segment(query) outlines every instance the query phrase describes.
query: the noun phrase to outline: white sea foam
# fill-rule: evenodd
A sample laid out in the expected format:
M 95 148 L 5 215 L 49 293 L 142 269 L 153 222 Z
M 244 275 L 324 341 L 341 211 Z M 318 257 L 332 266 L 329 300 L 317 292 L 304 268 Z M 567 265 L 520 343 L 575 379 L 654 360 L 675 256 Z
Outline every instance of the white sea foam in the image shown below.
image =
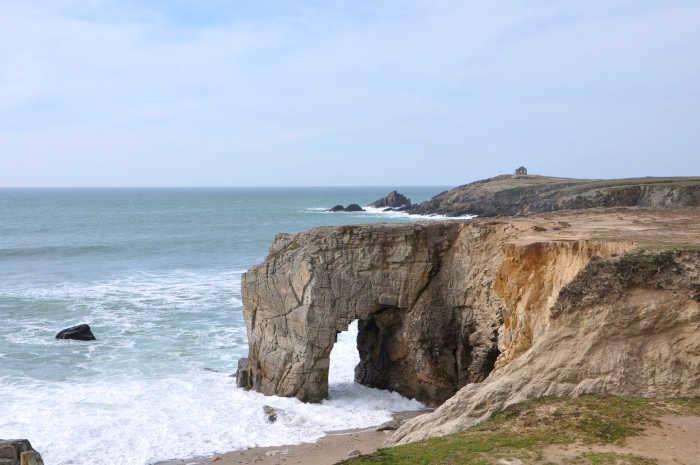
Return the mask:
M 320 404 L 305 404 L 290 398 L 269 397 L 235 388 L 234 380 L 225 374 L 198 370 L 164 377 L 140 378 L 116 377 L 57 383 L 39 381 L 18 383 L 8 378 L 0 379 L 0 396 L 3 400 L 3 414 L 0 418 L 0 437 L 28 437 L 45 458 L 46 463 L 56 465 L 139 465 L 170 458 L 194 456 L 254 446 L 268 446 L 312 441 L 321 437 L 327 431 L 376 425 L 390 418 L 390 412 L 421 408 L 421 403 L 403 398 L 397 394 L 353 384 L 353 369 L 358 360 L 355 342 L 357 331 L 356 325 L 351 325 L 349 331 L 341 334 L 331 356 L 330 399 Z M 265 403 L 281 410 L 278 421 L 273 424 L 266 423 L 261 410 Z
M 362 206 L 365 211 L 355 212 L 331 212 L 326 208 L 314 207 L 305 209 L 308 212 L 313 213 L 334 214 L 332 215 L 343 214 L 353 217 L 364 218 L 370 217 L 394 219 L 413 220 L 444 220 L 471 219 L 476 217 L 477 215 L 450 216 L 435 214 L 426 215 L 412 214 L 407 212 L 390 210 L 386 211 L 382 208 L 367 206 Z
M 38 299 L 69 300 L 78 304 L 92 303 L 106 305 L 116 302 L 122 303 L 126 302 L 138 308 L 153 308 L 154 304 L 173 306 L 194 311 L 202 310 L 215 299 L 219 301 L 223 298 L 228 299 L 227 304 L 240 307 L 240 277 L 244 270 L 207 271 L 197 272 L 185 270 L 174 270 L 163 272 L 135 272 L 111 280 L 94 282 L 66 282 L 46 287 L 20 287 L 1 290 L 2 295 Z
M 471 219 L 476 217 L 478 215 L 447 216 L 445 215 L 435 214 L 425 215 L 413 214 L 401 211 L 396 211 L 390 210 L 386 212 L 384 208 L 380 208 L 368 206 L 363 206 L 366 214 L 373 215 L 380 215 L 392 218 L 399 218 L 421 220 L 443 220 L 466 219 Z

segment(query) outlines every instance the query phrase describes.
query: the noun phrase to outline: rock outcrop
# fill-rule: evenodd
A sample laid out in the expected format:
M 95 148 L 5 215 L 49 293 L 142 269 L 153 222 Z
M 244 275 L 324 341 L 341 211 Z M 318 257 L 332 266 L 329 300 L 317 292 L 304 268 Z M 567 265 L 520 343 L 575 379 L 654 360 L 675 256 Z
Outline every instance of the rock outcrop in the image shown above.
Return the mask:
M 434 412 L 411 421 L 397 431 L 395 441 L 407 441 L 458 430 L 513 402 L 543 395 L 567 395 L 588 392 L 664 396 L 700 396 L 700 212 L 696 210 L 649 210 L 619 209 L 504 219 L 322 228 L 302 233 L 277 235 L 266 261 L 243 275 L 244 311 L 248 327 L 249 355 L 238 383 L 264 393 L 298 397 L 305 401 L 321 401 L 328 393 L 328 356 L 339 332 L 355 319 L 359 319 L 357 382 L 388 389 L 436 406 L 458 393 Z
M 354 203 L 344 207 L 342 206 L 344 205 L 336 205 L 327 210 L 329 212 L 359 212 L 366 211 L 359 205 Z
M 41 456 L 38 452 L 34 450 L 30 442 L 26 439 L 14 440 L 0 440 L 0 465 L 43 465 L 43 461 Z
M 700 250 L 636 250 L 619 256 L 593 259 L 544 306 L 508 305 L 505 320 L 519 323 L 504 326 L 503 346 L 511 347 L 489 378 L 482 383 L 468 385 L 433 412 L 416 418 L 403 425 L 393 436 L 392 443 L 403 443 L 460 431 L 487 418 L 493 413 L 519 401 L 546 396 L 574 396 L 587 393 L 627 395 L 661 398 L 700 396 Z M 515 273 L 528 273 L 525 261 Z M 517 299 L 517 291 L 503 289 Z
M 591 180 L 549 177 L 523 174 L 498 176 L 464 185 L 441 193 L 429 200 L 413 206 L 408 210 L 412 213 L 425 215 L 438 214 L 450 216 L 476 215 L 483 216 L 508 216 L 547 212 L 569 209 L 582 209 L 604 207 L 626 207 L 671 208 L 700 206 L 700 178 L 644 178 L 601 180 Z
M 89 325 L 85 324 L 81 324 L 75 326 L 64 329 L 57 333 L 55 337 L 57 339 L 67 339 L 85 341 L 91 341 L 96 339 Z
M 377 208 L 384 208 L 397 209 L 399 210 L 409 208 L 412 206 L 411 201 L 407 197 L 400 193 L 395 190 L 389 193 L 385 196 L 371 203 L 370 206 Z
M 488 247 L 478 251 L 479 242 L 465 243 L 474 259 L 455 255 L 455 241 L 459 235 L 481 234 L 479 230 L 464 230 L 464 224 L 446 223 L 350 226 L 337 228 L 321 228 L 295 235 L 280 234 L 275 240 L 265 263 L 250 270 L 243 277 L 244 312 L 248 326 L 249 342 L 248 372 L 240 376 L 251 387 L 263 393 L 297 397 L 305 401 L 319 401 L 327 397 L 329 356 L 338 333 L 345 330 L 352 321 L 359 319 L 358 347 L 361 361 L 356 370 L 356 379 L 366 385 L 394 390 L 433 405 L 443 402 L 465 383 L 483 380 L 493 366 L 497 355 L 496 332 L 498 326 L 499 302 L 493 301 L 493 307 L 472 307 L 472 294 L 465 295 L 462 283 L 477 280 L 485 271 L 481 266 L 470 266 L 472 260 L 489 257 Z

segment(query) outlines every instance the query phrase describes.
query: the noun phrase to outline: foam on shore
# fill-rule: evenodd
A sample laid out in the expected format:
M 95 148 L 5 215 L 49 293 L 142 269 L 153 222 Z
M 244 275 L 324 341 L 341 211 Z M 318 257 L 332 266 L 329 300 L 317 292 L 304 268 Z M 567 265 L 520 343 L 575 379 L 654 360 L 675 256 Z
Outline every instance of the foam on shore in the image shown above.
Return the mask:
M 332 354 L 330 380 L 330 398 L 320 404 L 305 404 L 295 399 L 266 396 L 236 388 L 235 381 L 229 374 L 198 370 L 162 377 L 139 377 L 113 376 L 76 382 L 18 382 L 8 379 L 0 379 L 0 396 L 3 400 L 4 412 L 0 422 L 0 437 L 20 436 L 29 438 L 48 463 L 59 465 L 139 465 L 180 457 L 189 457 L 250 447 L 294 444 L 316 440 L 331 430 L 369 427 L 390 420 L 391 412 L 420 409 L 422 405 L 397 394 L 353 384 L 353 371 L 358 359 L 355 343 L 357 328 L 354 323 L 347 332 L 341 334 Z M 270 405 L 280 410 L 278 422 L 271 424 L 265 422 L 262 405 Z
M 449 216 L 437 214 L 424 215 L 408 213 L 403 211 L 389 210 L 382 208 L 367 206 L 362 206 L 365 211 L 357 212 L 331 212 L 326 208 L 318 207 L 308 208 L 307 212 L 330 214 L 341 214 L 359 218 L 374 217 L 383 217 L 389 219 L 412 220 L 444 220 L 471 219 L 476 217 L 476 215 Z

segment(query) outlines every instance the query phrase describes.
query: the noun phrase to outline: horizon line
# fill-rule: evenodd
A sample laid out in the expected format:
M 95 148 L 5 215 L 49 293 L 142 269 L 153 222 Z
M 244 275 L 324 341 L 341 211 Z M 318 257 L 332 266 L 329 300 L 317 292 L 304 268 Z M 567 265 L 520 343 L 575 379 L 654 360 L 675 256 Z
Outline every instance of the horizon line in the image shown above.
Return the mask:
M 211 189 L 234 188 L 270 188 L 287 189 L 291 188 L 295 189 L 308 188 L 367 188 L 380 187 L 384 188 L 399 187 L 406 187 L 410 188 L 417 187 L 442 187 L 451 186 L 452 184 L 379 184 L 365 185 L 361 184 L 353 185 L 346 185 L 174 185 L 170 186 L 166 185 L 161 186 L 153 185 L 118 186 L 119 185 L 105 186 L 0 186 L 0 190 L 15 189 Z

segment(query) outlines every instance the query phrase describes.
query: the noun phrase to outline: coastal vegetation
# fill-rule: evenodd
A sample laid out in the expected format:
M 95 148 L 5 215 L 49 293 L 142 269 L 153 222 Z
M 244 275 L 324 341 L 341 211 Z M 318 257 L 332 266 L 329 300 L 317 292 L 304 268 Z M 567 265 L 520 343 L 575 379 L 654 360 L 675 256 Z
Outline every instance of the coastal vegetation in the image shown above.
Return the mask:
M 634 448 L 626 447 L 630 438 L 639 437 L 649 426 L 659 426 L 664 416 L 700 416 L 700 399 L 655 400 L 647 398 L 586 395 L 574 399 L 544 398 L 522 402 L 509 407 L 481 423 L 461 432 L 394 447 L 381 449 L 375 453 L 341 462 L 345 465 L 503 465 L 511 464 L 548 465 L 562 464 L 583 465 L 654 465 L 659 463 L 657 459 L 634 453 Z

